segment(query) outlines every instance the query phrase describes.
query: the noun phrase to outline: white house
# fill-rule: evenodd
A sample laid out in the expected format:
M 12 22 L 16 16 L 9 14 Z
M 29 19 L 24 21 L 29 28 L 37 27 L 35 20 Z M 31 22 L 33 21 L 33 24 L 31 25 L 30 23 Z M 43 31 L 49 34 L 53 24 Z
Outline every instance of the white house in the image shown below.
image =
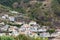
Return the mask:
M 4 19 L 8 18 L 9 16 L 6 14 L 5 14 L 1 17 Z
M 4 31 L 8 31 L 7 30 L 9 26 L 10 25 L 6 25 L 2 27 L 1 28 L 0 30 Z
M 35 32 L 39 31 L 36 29 L 39 27 L 32 27 L 31 26 L 30 31 Z
M 28 24 L 31 25 L 35 25 L 38 24 L 34 21 L 32 21 Z
M 44 29 L 40 28 L 42 29 L 38 29 L 38 32 L 46 32 L 47 30 L 48 29 Z
M 16 30 L 13 30 L 11 34 L 14 36 L 18 36 L 19 34 L 20 33 Z
M 6 17 L 4 16 L 1 17 L 4 19 L 6 19 Z
M 45 32 L 41 33 L 40 32 L 40 37 L 50 37 L 50 34 Z
M 10 21 L 15 21 L 15 17 L 11 16 L 9 18 Z
M 15 22 L 15 24 L 19 24 L 20 25 L 26 23 L 24 22 Z
M 18 28 L 16 26 L 10 26 L 9 31 L 12 31 L 12 33 L 8 33 L 10 34 L 8 35 L 17 36 L 19 35 Z
M 10 26 L 9 31 L 12 31 L 18 29 L 16 26 Z
M 29 24 L 23 24 L 21 27 L 29 28 L 30 27 Z

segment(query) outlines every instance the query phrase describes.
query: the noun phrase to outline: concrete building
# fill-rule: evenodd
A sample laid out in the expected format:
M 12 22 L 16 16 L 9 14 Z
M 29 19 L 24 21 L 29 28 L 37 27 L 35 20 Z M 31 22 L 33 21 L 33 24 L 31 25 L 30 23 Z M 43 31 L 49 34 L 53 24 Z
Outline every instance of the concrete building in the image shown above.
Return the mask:
M 9 18 L 10 21 L 15 21 L 15 17 L 11 16 Z

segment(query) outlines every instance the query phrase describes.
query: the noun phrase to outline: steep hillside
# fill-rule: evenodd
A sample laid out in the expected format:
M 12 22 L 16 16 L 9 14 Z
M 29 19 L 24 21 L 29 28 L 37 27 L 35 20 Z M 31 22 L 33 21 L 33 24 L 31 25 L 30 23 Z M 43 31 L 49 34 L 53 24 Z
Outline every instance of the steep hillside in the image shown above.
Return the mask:
M 36 22 L 39 23 L 40 25 L 55 26 L 55 23 L 59 23 L 59 24 L 56 24 L 56 25 L 59 25 L 60 26 L 59 24 L 60 24 L 59 21 L 60 21 L 60 18 L 59 17 L 60 17 L 60 1 L 59 0 L 0 0 L 0 3 L 1 5 L 9 7 L 9 10 L 14 10 L 19 12 L 23 14 L 26 14 L 26 17 L 28 17 L 29 19 L 31 19 L 31 20 L 35 20 Z M 4 9 L 4 8 L 3 8 Z M 3 12 L 4 12 L 4 11 Z

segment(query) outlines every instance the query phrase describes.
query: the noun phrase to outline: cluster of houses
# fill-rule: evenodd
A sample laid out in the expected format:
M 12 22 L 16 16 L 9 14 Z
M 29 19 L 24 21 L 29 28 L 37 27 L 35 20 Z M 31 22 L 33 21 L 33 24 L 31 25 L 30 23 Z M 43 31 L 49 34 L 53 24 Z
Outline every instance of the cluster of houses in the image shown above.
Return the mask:
M 1 22 L 0 25 L 0 36 L 5 35 L 7 34 L 13 36 L 11 35 L 16 36 L 20 34 L 31 35 L 29 36 L 37 35 L 38 37 L 37 33 L 41 31 L 42 32 L 47 30 L 43 28 L 40 28 L 40 27 L 36 22 L 32 21 L 28 24 L 24 23 L 21 27 L 18 28 L 17 26 L 6 25 L 8 24 L 5 25 L 4 22 Z M 17 24 L 18 24 L 18 23 L 17 22 Z
M 0 36 L 6 35 L 15 36 L 19 36 L 17 35 L 22 34 L 27 35 L 31 37 L 35 37 L 42 36 L 40 37 L 46 36 L 44 37 L 50 36 L 50 34 L 46 32 L 48 28 L 46 26 L 42 26 L 42 27 L 34 21 L 30 21 L 27 25 L 27 23 L 23 23 L 23 25 L 20 24 L 22 23 L 15 22 L 18 24 L 22 25 L 20 26 L 21 27 L 13 26 L 6 24 L 3 22 L 0 23 Z M 43 36 L 43 34 L 44 34 L 44 35 Z
M 0 19 L 10 21 L 11 22 L 12 21 L 13 22 L 18 21 L 19 22 L 20 21 L 21 22 L 25 20 L 23 17 L 25 16 L 21 13 L 19 13 L 15 11 L 10 11 L 10 14 L 2 14 L 4 15 L 0 16 Z M 17 15 L 14 15 L 15 13 Z M 13 15 L 11 15 L 12 13 Z
M 19 17 L 19 16 L 17 17 L 16 18 L 18 18 L 18 21 L 15 21 L 15 17 L 14 16 L 9 16 L 9 15 L 5 14 L 1 17 L 2 19 L 8 19 L 9 20 L 9 22 L 12 22 L 13 20 L 14 24 L 18 24 L 22 26 L 18 27 L 16 26 L 9 25 L 4 23 L 4 22 L 0 22 L 0 36 L 3 36 L 3 35 L 17 36 L 21 34 L 23 34 L 31 37 L 37 37 L 40 36 L 40 37 L 56 37 L 60 35 L 60 31 L 59 31 L 60 29 L 56 29 L 57 32 L 51 34 L 49 32 L 46 32 L 49 28 L 48 26 L 41 26 L 34 21 L 29 21 L 28 23 L 24 21 L 24 19 L 22 18 L 22 16 Z M 23 21 L 20 21 L 21 19 L 23 19 Z M 11 12 L 14 13 L 14 11 Z M 17 13 L 16 11 L 15 13 Z M 17 19 L 16 19 L 17 20 Z M 19 22 L 18 21 L 19 21 Z M 22 24 L 22 25 L 21 24 Z
M 14 21 L 14 17 L 12 16 L 10 16 L 6 14 L 4 14 L 4 16 L 3 14 L 1 18 L 4 19 L 6 19 L 10 21 Z
M 34 21 L 30 21 L 27 25 L 27 23 L 22 23 L 24 24 L 20 26 L 20 27 L 8 25 L 6 24 L 3 23 L 5 22 L 0 23 L 0 36 L 6 35 L 15 36 L 19 36 L 17 35 L 22 34 L 32 37 L 39 37 L 37 36 L 44 37 L 56 37 L 60 35 L 60 32 L 54 33 L 50 35 L 49 32 L 45 32 L 47 31 L 48 28 L 49 30 L 48 26 L 41 26 Z M 57 29 L 57 31 L 58 31 L 58 30 Z

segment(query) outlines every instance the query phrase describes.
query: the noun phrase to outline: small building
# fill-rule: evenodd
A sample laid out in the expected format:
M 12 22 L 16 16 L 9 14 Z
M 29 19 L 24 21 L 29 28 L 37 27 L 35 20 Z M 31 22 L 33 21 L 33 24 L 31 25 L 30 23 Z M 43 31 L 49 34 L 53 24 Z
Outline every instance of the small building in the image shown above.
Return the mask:
M 20 35 L 18 34 L 20 33 L 16 30 L 13 30 L 11 34 L 11 35 L 16 36 Z
M 10 21 L 15 21 L 15 17 L 11 16 L 9 18 Z
M 44 29 L 40 28 L 42 29 L 38 29 L 38 32 L 46 32 L 47 30 L 48 29 Z
M 7 31 L 9 27 L 9 25 L 5 25 L 1 27 L 0 26 L 0 30 L 5 31 Z
M 50 37 L 50 34 L 46 32 L 42 32 L 44 33 L 40 33 L 40 37 Z
M 2 17 L 3 19 L 7 19 L 9 16 L 6 14 L 5 13 Z
M 9 31 L 17 30 L 19 29 L 15 26 L 10 26 L 9 29 Z
M 34 21 L 30 21 L 29 25 L 35 25 L 38 24 Z
M 15 22 L 15 24 L 19 24 L 20 25 L 26 23 L 24 22 Z
M 18 36 L 20 34 L 17 27 L 15 26 L 10 26 L 9 31 L 11 31 L 11 33 L 9 33 L 9 35 L 14 36 Z
M 6 19 L 6 17 L 4 16 L 1 17 L 4 19 Z

